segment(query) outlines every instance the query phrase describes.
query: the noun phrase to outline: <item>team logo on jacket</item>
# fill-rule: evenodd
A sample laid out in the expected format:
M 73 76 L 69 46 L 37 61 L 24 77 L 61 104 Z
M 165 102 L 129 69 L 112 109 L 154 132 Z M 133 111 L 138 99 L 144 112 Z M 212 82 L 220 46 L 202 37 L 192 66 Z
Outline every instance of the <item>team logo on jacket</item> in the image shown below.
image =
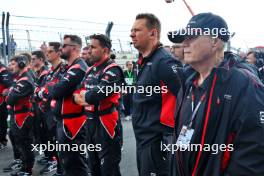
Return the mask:
M 259 113 L 260 121 L 263 125 L 264 123 L 264 111 L 260 111 Z
M 152 62 L 148 62 L 147 64 L 148 66 L 152 65 Z
M 177 65 L 174 65 L 171 67 L 174 73 L 177 73 Z
M 103 165 L 104 163 L 104 158 L 102 158 L 100 164 Z
M 232 95 L 226 94 L 224 96 L 225 99 L 230 100 L 232 99 Z
M 85 87 L 87 89 L 92 89 L 96 86 L 94 85 L 90 85 L 86 84 Z
M 113 77 L 115 77 L 117 75 L 111 71 L 107 71 L 106 74 L 108 74 Z

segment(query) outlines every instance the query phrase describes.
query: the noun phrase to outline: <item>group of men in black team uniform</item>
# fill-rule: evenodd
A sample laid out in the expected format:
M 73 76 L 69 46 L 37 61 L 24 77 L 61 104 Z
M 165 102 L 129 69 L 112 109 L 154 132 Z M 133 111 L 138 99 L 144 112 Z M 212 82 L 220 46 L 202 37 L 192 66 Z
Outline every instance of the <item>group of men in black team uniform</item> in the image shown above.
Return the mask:
M 137 15 L 130 34 L 134 46 L 139 52 L 136 75 L 135 91 L 133 93 L 133 105 L 132 120 L 136 141 L 137 168 L 140 176 L 221 176 L 264 175 L 264 88 L 262 83 L 263 77 L 263 60 L 259 69 L 254 65 L 261 64 L 261 58 L 252 50 L 247 57 L 249 63 L 231 52 L 224 52 L 226 44 L 230 38 L 227 24 L 220 16 L 209 13 L 203 13 L 193 16 L 188 23 L 186 28 L 168 33 L 169 40 L 175 44 L 171 54 L 160 44 L 161 23 L 155 15 L 147 13 Z M 130 86 L 125 84 L 125 77 L 121 68 L 110 58 L 111 42 L 109 38 L 102 34 L 90 35 L 90 46 L 84 48 L 87 52 L 81 57 L 82 42 L 80 37 L 73 35 L 65 35 L 62 44 L 58 42 L 50 42 L 47 48 L 43 51 L 35 51 L 30 54 L 24 53 L 14 56 L 10 61 L 8 67 L 0 65 L 0 111 L 1 149 L 6 145 L 7 116 L 10 115 L 10 125 L 9 136 L 13 149 L 14 161 L 3 170 L 6 172 L 17 171 L 10 174 L 20 176 L 31 175 L 35 161 L 33 144 L 43 144 L 57 146 L 56 150 L 44 150 L 44 157 L 36 162 L 48 165 L 40 172 L 44 174 L 56 169 L 55 175 L 76 176 L 76 175 L 111 176 L 121 175 L 119 165 L 121 160 L 122 134 L 121 116 L 122 96 L 125 92 L 115 91 L 114 87 Z M 69 150 L 63 150 L 60 144 L 67 144 L 71 146 Z M 87 153 L 79 150 L 81 145 L 85 145 Z M 218 28 L 217 33 L 208 33 L 208 29 L 213 31 Z M 47 68 L 45 57 L 52 67 Z M 151 86 L 152 93 L 148 92 Z M 193 144 L 198 145 L 194 149 Z
M 99 88 L 104 89 L 115 84 L 121 85 L 124 79 L 122 69 L 114 62 L 109 57 L 111 46 L 111 42 L 105 35 L 94 35 L 90 37 L 91 41 L 91 45 L 89 51 L 91 55 L 90 61 L 94 64 L 88 68 L 87 63 L 80 56 L 82 44 L 80 37 L 73 35 L 65 35 L 62 46 L 59 42 L 50 42 L 46 52 L 48 60 L 51 64 L 51 68 L 47 69 L 45 65 L 45 57 L 44 52 L 40 51 L 32 52 L 31 61 L 31 66 L 36 70 L 33 72 L 29 66 L 29 56 L 25 54 L 15 56 L 10 60 L 9 69 L 14 77 L 12 79 L 8 72 L 8 68 L 1 66 L 3 78 L 3 89 L 0 96 L 4 99 L 4 106 L 10 111 L 10 129 L 9 136 L 13 146 L 14 160 L 4 171 L 12 171 L 14 165 L 21 164 L 21 170 L 12 175 L 31 175 L 34 162 L 34 152 L 32 151 L 33 135 L 39 137 L 37 141 L 47 145 L 70 144 L 70 151 L 61 149 L 60 151 L 52 150 L 48 150 L 44 151 L 46 157 L 39 161 L 47 160 L 47 168 L 41 173 L 46 173 L 57 165 L 57 175 L 88 175 L 88 163 L 90 170 L 93 175 L 120 175 L 119 167 L 119 163 L 121 159 L 121 126 L 119 117 L 120 93 L 114 93 L 110 95 L 105 94 L 104 92 L 100 93 Z M 79 150 L 73 149 L 76 145 L 80 146 L 85 144 L 88 150 L 89 162 L 87 160 L 86 154 Z M 67 60 L 66 64 L 62 59 Z

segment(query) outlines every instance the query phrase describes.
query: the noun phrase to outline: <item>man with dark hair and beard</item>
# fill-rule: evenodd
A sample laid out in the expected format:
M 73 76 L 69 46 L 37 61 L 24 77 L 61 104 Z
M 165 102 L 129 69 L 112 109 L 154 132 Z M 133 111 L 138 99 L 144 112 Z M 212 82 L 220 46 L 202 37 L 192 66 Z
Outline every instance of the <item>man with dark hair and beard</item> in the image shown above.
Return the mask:
M 91 44 L 89 51 L 91 55 L 91 59 L 94 64 L 91 68 L 88 69 L 86 76 L 82 84 L 82 88 L 78 91 L 75 92 L 74 99 L 76 103 L 85 106 L 85 114 L 88 119 L 88 143 L 98 146 L 100 145 L 100 150 L 88 152 L 89 156 L 89 162 L 93 176 L 121 176 L 120 171 L 119 164 L 121 160 L 121 127 L 119 102 L 121 94 L 120 92 L 106 92 L 106 88 L 118 86 L 121 86 L 124 81 L 122 70 L 115 62 L 110 59 L 110 50 L 112 45 L 110 39 L 106 36 L 102 34 L 97 34 L 90 36 Z M 103 91 L 99 91 L 102 87 Z
M 62 78 L 53 81 L 47 84 L 43 92 L 43 97 L 48 99 L 51 98 L 51 108 L 57 120 L 57 139 L 59 144 L 68 144 L 71 146 L 78 146 L 86 143 L 86 117 L 83 113 L 83 107 L 78 105 L 73 102 L 73 93 L 81 82 L 84 76 L 87 69 L 87 65 L 84 60 L 80 58 L 80 53 L 82 44 L 81 37 L 74 35 L 65 35 L 61 50 L 61 58 L 68 61 L 68 65 Z M 60 160 L 63 172 L 63 175 L 79 175 L 86 176 L 88 173 L 88 168 L 86 162 L 86 158 L 85 154 L 81 154 L 80 151 L 59 151 L 59 160 Z

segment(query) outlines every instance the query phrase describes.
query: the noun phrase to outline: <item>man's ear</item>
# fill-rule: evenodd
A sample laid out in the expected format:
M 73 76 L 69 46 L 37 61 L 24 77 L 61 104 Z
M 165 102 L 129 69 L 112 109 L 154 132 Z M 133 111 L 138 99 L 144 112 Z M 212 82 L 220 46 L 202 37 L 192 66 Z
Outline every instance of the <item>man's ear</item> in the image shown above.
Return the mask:
M 212 41 L 212 44 L 214 47 L 220 45 L 218 46 L 222 45 L 221 39 L 217 38 L 212 38 L 211 43 Z
M 150 36 L 153 37 L 157 37 L 158 33 L 156 29 L 152 29 L 150 32 Z
M 225 50 L 224 49 L 225 45 L 222 40 L 218 38 L 214 38 L 212 42 L 212 47 L 219 51 Z
M 110 52 L 109 48 L 104 47 L 103 50 L 104 54 L 109 54 Z
M 212 38 L 211 41 L 212 45 L 215 46 L 217 45 L 218 39 L 219 38 Z

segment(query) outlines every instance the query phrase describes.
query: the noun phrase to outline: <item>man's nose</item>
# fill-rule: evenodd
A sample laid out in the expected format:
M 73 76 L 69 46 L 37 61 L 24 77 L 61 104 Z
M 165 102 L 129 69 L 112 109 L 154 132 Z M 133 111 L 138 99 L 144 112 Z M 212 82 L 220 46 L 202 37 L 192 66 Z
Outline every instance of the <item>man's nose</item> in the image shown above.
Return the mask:
M 131 31 L 130 35 L 131 39 L 133 37 L 135 37 L 135 32 Z

